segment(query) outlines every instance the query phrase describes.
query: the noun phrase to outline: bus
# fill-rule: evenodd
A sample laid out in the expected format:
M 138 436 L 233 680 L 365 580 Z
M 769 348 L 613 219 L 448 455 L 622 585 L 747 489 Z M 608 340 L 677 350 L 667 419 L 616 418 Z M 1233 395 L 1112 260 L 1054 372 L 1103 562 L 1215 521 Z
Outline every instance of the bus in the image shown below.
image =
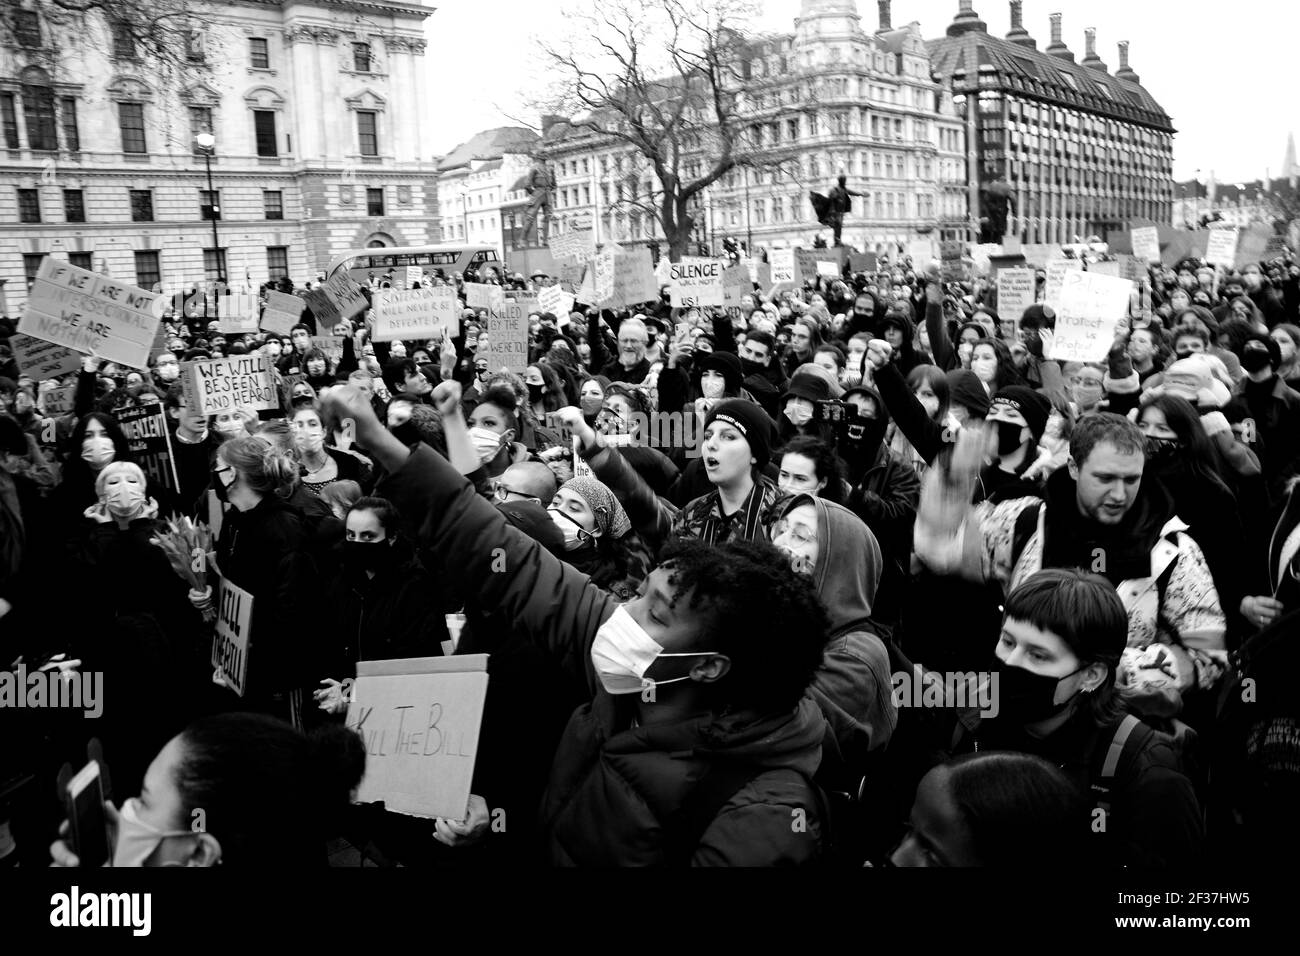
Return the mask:
M 480 267 L 494 268 L 500 274 L 503 266 L 494 247 L 486 245 L 445 244 L 410 247 L 377 247 L 351 251 L 333 261 L 326 274 L 327 279 L 343 271 L 361 286 L 367 286 L 372 276 L 378 283 L 385 275 L 392 274 L 404 285 L 406 266 L 418 266 L 431 274 L 440 269 L 448 278 L 454 273 L 469 273 L 468 278 L 475 278 Z

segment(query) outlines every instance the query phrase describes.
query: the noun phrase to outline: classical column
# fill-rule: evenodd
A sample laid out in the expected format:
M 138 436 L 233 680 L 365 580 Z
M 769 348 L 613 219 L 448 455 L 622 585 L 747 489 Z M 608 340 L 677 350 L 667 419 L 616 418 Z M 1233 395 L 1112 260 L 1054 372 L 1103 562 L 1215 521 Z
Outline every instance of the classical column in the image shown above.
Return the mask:
M 320 155 L 323 141 L 319 117 L 323 110 L 319 97 L 319 89 L 313 78 L 316 68 L 314 31 L 298 26 L 284 31 L 285 50 L 291 61 L 291 70 L 293 89 L 295 140 L 295 151 L 298 157 L 308 162 Z

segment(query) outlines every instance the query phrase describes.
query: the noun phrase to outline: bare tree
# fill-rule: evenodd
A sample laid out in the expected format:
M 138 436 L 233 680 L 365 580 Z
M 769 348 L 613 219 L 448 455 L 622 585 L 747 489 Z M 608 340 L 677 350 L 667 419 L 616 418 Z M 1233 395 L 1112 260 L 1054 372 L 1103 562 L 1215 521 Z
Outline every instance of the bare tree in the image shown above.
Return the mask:
M 534 102 L 541 113 L 568 117 L 568 136 L 592 134 L 597 142 L 624 146 L 637 161 L 616 180 L 624 195 L 611 197 L 609 208 L 636 210 L 657 222 L 666 240 L 670 258 L 677 262 L 687 249 L 697 223 L 703 191 L 739 166 L 780 166 L 757 150 L 747 122 L 744 88 L 750 42 L 742 28 L 755 11 L 750 0 L 587 0 L 588 10 L 565 18 L 572 22 L 567 45 L 542 45 L 539 53 L 551 78 L 551 90 Z M 641 188 L 646 173 L 653 175 L 649 194 Z

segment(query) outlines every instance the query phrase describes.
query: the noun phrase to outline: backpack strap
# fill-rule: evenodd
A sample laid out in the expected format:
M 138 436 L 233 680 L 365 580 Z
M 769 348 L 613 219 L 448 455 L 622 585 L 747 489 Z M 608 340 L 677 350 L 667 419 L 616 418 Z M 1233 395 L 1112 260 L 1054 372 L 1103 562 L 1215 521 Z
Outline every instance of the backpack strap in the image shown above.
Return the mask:
M 705 832 L 725 804 L 741 789 L 764 772 L 765 768 L 749 763 L 723 758 L 714 758 L 678 808 L 663 821 L 666 865 L 672 867 L 687 866 Z
M 1010 566 L 1009 571 L 1013 573 L 1031 537 L 1038 530 L 1039 518 L 1044 505 L 1041 501 L 1037 504 L 1025 507 L 1019 513 L 1016 518 L 1013 531 Z
M 1120 723 L 1111 742 L 1101 769 L 1101 778 L 1109 780 L 1115 777 L 1125 745 L 1135 729 L 1141 725 L 1141 721 L 1134 715 L 1127 714 Z

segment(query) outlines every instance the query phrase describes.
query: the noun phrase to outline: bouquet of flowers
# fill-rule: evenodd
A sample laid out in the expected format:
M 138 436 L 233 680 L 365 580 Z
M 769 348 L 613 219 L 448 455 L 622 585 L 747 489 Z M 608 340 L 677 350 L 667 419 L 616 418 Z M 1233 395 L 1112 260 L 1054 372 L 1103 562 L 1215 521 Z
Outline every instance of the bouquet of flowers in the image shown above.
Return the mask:
M 170 519 L 167 524 L 168 531 L 159 531 L 150 542 L 162 549 L 172 567 L 180 577 L 190 585 L 189 600 L 201 612 L 206 623 L 214 622 L 217 614 L 212 601 L 212 588 L 208 581 L 208 556 L 213 547 L 212 534 L 208 525 L 185 516 L 178 519 Z

